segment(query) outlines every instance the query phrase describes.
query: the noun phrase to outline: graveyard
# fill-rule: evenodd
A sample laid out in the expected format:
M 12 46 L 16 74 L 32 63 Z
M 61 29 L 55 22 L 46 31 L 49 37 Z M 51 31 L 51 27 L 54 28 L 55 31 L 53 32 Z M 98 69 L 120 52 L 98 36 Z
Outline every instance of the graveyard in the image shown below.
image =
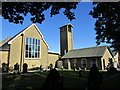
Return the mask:
M 2 88 L 6 90 L 10 90 L 10 89 L 14 90 L 21 89 L 19 90 L 26 89 L 30 90 L 33 89 L 40 89 L 41 87 L 44 83 L 47 76 L 49 72 L 43 72 L 38 71 L 34 72 L 29 72 L 25 74 L 15 74 L 17 75 L 11 74 L 3 74 L 2 77 Z M 62 75 L 63 83 L 63 88 L 79 88 L 81 90 L 85 90 L 83 89 L 87 88 L 88 82 L 88 76 L 89 72 L 88 70 L 86 71 L 82 71 L 81 74 L 83 76 L 79 76 L 79 71 L 65 70 L 58 70 L 60 75 L 61 77 Z M 100 90 L 102 90 L 106 88 L 110 89 L 115 88 L 119 88 L 120 74 L 120 72 L 114 73 L 109 73 L 105 71 L 100 71 L 101 75 L 102 73 L 103 80 L 102 84 L 100 86 Z

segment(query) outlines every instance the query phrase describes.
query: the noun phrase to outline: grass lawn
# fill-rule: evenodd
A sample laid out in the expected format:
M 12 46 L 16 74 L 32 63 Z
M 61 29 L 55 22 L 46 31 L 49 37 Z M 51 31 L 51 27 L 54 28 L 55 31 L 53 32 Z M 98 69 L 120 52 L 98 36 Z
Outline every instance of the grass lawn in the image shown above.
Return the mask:
M 120 90 L 120 71 L 119 74 L 116 76 L 107 80 L 104 80 L 103 84 L 101 86 L 101 90 L 104 90 L 102 88 L 106 89 L 107 88 L 111 88 L 108 90 Z
M 80 78 L 79 75 L 79 73 L 78 72 L 70 71 L 66 71 L 62 72 L 59 73 L 61 74 L 62 73 L 63 77 L 63 82 L 64 88 L 83 88 L 87 87 L 87 82 L 88 72 L 83 72 L 82 75 L 84 77 Z
M 11 89 L 15 90 L 19 89 L 23 90 L 21 89 L 31 89 L 40 88 L 42 84 L 43 84 L 46 77 L 48 73 L 46 72 L 43 73 L 39 72 L 40 73 L 36 72 L 38 73 L 28 73 L 30 74 L 34 74 L 30 76 L 15 75 L 3 75 L 2 78 L 2 88 L 6 90 L 10 90 Z
M 12 89 L 13 90 L 22 89 L 20 90 L 25 89 L 33 89 L 40 88 L 43 84 L 47 75 L 50 72 L 33 72 L 28 74 L 33 74 L 30 76 L 14 75 L 4 75 L 2 76 L 3 80 L 2 78 L 2 83 L 3 89 L 8 90 Z M 87 83 L 88 75 L 89 71 L 84 71 L 83 70 L 82 75 L 84 77 L 80 78 L 77 71 L 76 72 L 72 71 L 59 71 L 60 75 L 64 76 L 63 77 L 63 82 L 64 88 L 85 88 L 87 87 Z M 118 76 L 114 78 L 108 79 L 110 80 L 105 80 L 103 83 L 103 85 L 101 85 L 101 88 L 116 88 L 114 87 L 118 88 L 119 87 L 120 79 L 120 73 L 119 76 Z M 105 78 L 111 76 L 109 75 L 105 72 L 99 72 L 102 73 L 104 79 Z M 112 84 L 112 85 L 109 84 L 113 83 Z

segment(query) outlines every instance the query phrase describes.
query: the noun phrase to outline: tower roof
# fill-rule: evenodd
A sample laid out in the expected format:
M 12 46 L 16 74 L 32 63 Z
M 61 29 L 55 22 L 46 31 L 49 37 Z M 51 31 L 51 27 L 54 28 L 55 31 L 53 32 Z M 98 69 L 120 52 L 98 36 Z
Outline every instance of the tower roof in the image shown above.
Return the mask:
M 62 28 L 67 26 L 71 26 L 73 29 L 73 25 L 69 23 L 69 24 L 59 27 Z

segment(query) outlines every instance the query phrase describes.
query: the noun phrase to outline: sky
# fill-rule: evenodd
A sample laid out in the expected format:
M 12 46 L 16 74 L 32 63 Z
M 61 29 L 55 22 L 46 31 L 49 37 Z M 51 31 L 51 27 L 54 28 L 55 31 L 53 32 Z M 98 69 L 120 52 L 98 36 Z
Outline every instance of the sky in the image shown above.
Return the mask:
M 45 11 L 45 20 L 41 23 L 43 24 L 36 23 L 41 33 L 43 34 L 44 38 L 48 44 L 50 48 L 49 51 L 58 52 L 60 52 L 60 32 L 59 27 L 63 26 L 70 23 L 71 24 L 74 26 L 73 29 L 73 48 L 76 49 L 86 48 L 91 47 L 95 47 L 97 45 L 95 37 L 96 37 L 95 31 L 94 29 L 95 19 L 93 19 L 91 15 L 89 15 L 90 10 L 94 7 L 93 6 L 91 2 L 80 2 L 77 7 L 76 10 L 73 10 L 75 14 L 76 19 L 71 21 L 69 19 L 68 20 L 64 14 L 63 16 L 63 9 L 59 12 L 61 13 L 52 17 L 50 17 L 50 10 Z M 33 23 L 29 20 L 30 14 L 28 14 L 25 18 L 23 24 L 19 24 L 9 23 L 8 20 L 4 20 L 1 16 L 0 18 L 2 18 L 2 40 L 6 39 L 8 37 L 12 37 L 27 27 Z M 108 44 L 104 43 L 99 46 L 107 45 Z

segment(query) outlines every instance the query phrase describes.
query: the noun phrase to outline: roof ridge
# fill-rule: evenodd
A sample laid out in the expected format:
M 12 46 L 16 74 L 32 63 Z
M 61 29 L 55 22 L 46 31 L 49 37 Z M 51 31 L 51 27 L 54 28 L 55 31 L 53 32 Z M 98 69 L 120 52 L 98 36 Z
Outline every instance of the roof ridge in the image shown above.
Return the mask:
M 89 49 L 98 48 L 103 47 L 107 47 L 109 46 L 105 45 L 103 46 L 91 47 L 78 49 L 73 49 L 69 51 L 72 51 L 82 50 Z

